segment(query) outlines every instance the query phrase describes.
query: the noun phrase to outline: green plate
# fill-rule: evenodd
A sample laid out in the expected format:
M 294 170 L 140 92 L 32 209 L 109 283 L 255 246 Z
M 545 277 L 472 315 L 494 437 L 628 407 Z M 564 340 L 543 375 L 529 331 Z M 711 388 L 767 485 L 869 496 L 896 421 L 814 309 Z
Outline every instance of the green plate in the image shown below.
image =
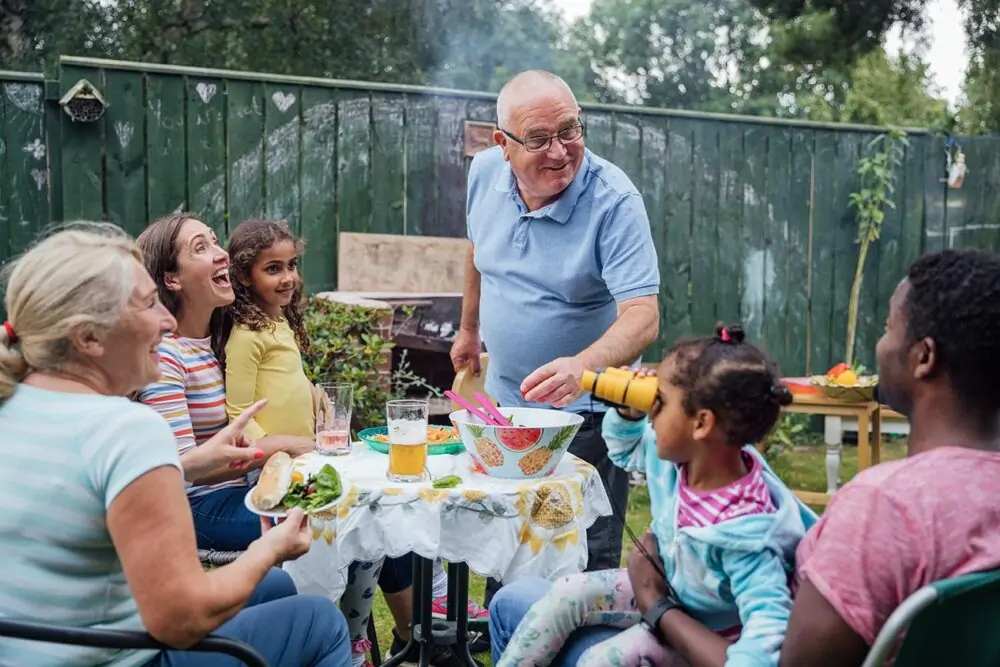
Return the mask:
M 385 454 L 389 453 L 389 443 L 375 439 L 374 436 L 379 435 L 388 435 L 388 428 L 385 426 L 364 429 L 359 434 L 359 438 L 374 451 Z M 448 443 L 434 444 L 428 445 L 428 455 L 432 456 L 437 455 L 452 455 L 461 453 L 465 451 L 465 446 L 461 441 Z

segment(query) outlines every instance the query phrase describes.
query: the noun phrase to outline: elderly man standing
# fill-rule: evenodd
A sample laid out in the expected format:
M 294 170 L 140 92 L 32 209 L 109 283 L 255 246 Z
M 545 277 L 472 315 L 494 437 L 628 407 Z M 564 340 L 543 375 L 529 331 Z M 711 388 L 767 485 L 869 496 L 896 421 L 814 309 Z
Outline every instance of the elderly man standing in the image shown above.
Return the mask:
M 493 133 L 498 146 L 476 154 L 469 171 L 467 201 L 468 249 L 461 326 L 450 353 L 455 369 L 467 367 L 478 373 L 482 341 L 491 355 L 485 389 L 504 406 L 550 406 L 583 414 L 584 422 L 568 451 L 595 465 L 616 509 L 625 511 L 629 489 L 627 473 L 611 464 L 601 433 L 603 406 L 579 394 L 583 370 L 634 364 L 658 334 L 659 269 L 642 196 L 623 171 L 585 148 L 580 107 L 564 80 L 545 71 L 526 71 L 504 85 L 497 102 L 498 129 Z M 623 525 L 615 517 L 603 517 L 588 532 L 588 570 L 614 568 L 620 565 Z M 492 581 L 486 597 L 499 586 Z

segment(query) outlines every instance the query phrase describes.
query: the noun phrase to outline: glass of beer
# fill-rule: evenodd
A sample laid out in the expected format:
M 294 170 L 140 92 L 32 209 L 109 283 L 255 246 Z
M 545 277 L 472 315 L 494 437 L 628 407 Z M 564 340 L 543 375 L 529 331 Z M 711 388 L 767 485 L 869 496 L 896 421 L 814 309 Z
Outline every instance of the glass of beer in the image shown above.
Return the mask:
M 351 453 L 351 438 L 350 429 L 353 406 L 353 384 L 325 383 L 319 385 L 324 400 L 317 410 L 316 423 L 316 450 L 318 454 L 332 456 L 343 456 Z
M 428 452 L 427 443 L 428 413 L 428 402 L 424 400 L 394 400 L 386 403 L 389 445 L 389 462 L 387 476 L 389 480 L 397 482 L 417 482 L 427 480 L 426 469 Z

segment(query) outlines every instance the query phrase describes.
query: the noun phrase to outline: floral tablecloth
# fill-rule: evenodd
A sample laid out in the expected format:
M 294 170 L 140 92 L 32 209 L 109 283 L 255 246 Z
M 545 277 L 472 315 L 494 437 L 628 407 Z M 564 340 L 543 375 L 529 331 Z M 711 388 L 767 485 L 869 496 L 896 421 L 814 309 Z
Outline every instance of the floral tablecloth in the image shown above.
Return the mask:
M 466 562 L 472 571 L 508 582 L 524 576 L 555 577 L 584 570 L 587 560 L 586 530 L 598 517 L 612 514 L 610 503 L 595 467 L 567 453 L 551 476 L 536 480 L 502 480 L 473 472 L 471 460 L 466 453 L 428 457 L 428 468 L 434 478 L 458 474 L 463 482 L 454 489 L 433 489 L 431 482 L 400 484 L 386 479 L 388 457 L 357 443 L 349 457 L 325 457 L 313 454 L 298 458 L 297 465 L 305 472 L 316 472 L 325 463 L 331 463 L 345 478 L 345 495 L 337 506 L 310 518 L 314 541 L 310 551 L 298 560 L 284 564 L 301 593 L 320 594 L 339 599 L 346 585 L 348 566 L 354 561 L 373 561 L 387 555 L 395 558 L 411 551 L 428 558 L 439 557 L 447 561 Z

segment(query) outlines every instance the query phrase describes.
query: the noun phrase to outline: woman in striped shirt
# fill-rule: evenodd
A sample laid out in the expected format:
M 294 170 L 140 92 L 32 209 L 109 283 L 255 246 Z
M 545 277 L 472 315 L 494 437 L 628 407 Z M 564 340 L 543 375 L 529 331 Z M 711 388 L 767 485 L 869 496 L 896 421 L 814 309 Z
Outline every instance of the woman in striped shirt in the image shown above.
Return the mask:
M 229 257 L 210 228 L 189 214 L 179 214 L 156 220 L 138 238 L 147 269 L 157 285 L 160 298 L 177 320 L 177 329 L 164 337 L 159 347 L 161 379 L 143 388 L 138 395 L 139 400 L 159 412 L 168 422 L 173 432 L 182 464 L 228 423 L 223 370 L 214 351 L 219 348 L 221 309 L 234 301 L 234 294 L 229 277 Z M 199 548 L 220 550 L 241 551 L 261 535 L 260 519 L 244 507 L 243 500 L 248 484 L 246 469 L 223 467 L 197 476 L 186 475 L 188 498 L 192 509 Z M 311 438 L 268 434 L 254 444 L 264 454 L 250 465 L 257 469 L 275 451 L 285 451 L 294 456 L 311 451 L 315 446 Z

